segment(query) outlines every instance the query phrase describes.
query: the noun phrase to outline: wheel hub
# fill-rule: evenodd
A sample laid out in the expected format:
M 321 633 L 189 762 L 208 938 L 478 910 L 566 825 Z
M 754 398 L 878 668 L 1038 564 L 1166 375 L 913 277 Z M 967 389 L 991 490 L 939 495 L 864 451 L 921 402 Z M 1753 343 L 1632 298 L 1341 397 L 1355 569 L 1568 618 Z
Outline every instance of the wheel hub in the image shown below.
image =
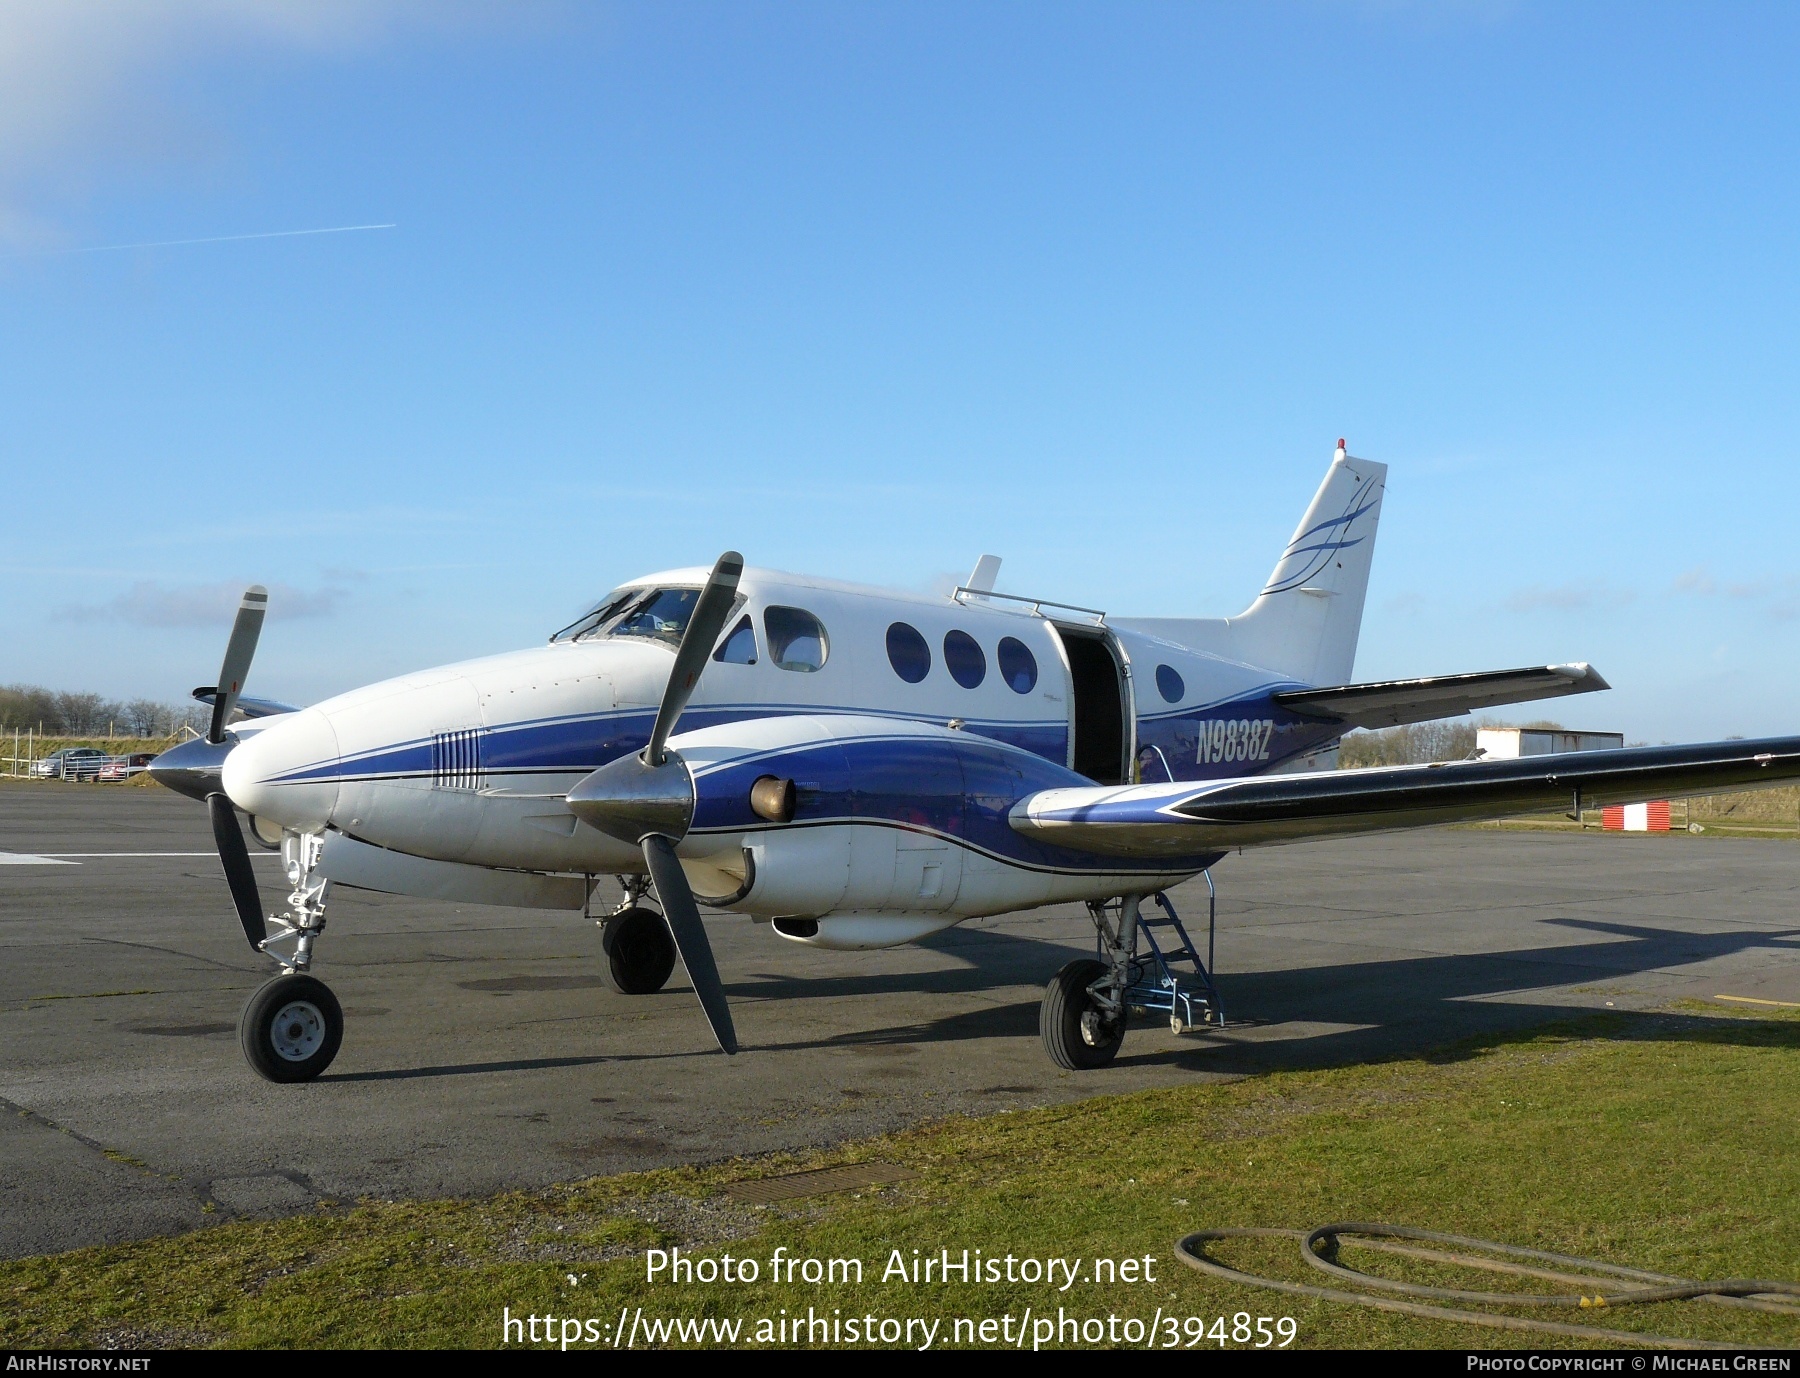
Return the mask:
M 294 1001 L 282 1007 L 275 1015 L 269 1025 L 271 1045 L 279 1057 L 292 1062 L 304 1061 L 318 1051 L 326 1036 L 326 1022 L 319 1009 L 308 1001 Z
M 1080 1029 L 1083 1040 L 1088 1046 L 1099 1047 L 1109 1041 L 1109 1032 L 1101 1011 L 1094 1009 L 1088 1009 L 1080 1016 Z

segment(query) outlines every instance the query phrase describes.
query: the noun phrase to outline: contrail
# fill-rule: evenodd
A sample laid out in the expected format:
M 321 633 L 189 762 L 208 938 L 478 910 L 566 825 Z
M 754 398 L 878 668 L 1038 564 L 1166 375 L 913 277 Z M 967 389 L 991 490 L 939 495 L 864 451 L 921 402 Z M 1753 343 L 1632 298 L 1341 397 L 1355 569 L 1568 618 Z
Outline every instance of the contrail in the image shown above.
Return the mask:
M 159 247 L 172 247 L 273 238 L 329 234 L 396 228 L 398 223 L 385 223 L 270 232 L 123 244 L 43 251 L 49 254 L 73 254 Z

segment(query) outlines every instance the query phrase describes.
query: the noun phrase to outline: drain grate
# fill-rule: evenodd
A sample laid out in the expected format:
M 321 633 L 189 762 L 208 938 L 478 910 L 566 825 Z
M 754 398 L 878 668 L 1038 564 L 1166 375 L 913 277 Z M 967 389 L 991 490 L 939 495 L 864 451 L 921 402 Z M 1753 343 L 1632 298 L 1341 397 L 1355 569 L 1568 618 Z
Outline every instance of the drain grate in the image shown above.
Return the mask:
M 772 1177 L 748 1180 L 732 1184 L 725 1188 L 726 1194 L 745 1203 L 762 1204 L 834 1193 L 913 1180 L 918 1174 L 902 1165 L 880 1162 L 868 1162 Z

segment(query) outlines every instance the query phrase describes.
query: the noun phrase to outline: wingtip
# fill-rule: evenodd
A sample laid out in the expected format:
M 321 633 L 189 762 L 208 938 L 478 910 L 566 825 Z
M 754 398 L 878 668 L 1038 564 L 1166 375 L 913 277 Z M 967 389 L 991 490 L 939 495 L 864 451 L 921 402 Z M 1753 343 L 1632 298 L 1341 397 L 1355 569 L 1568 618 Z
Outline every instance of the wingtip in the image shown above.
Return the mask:
M 1574 662 L 1550 667 L 1553 671 L 1581 685 L 1584 692 L 1607 690 L 1613 688 L 1596 669 L 1586 662 Z

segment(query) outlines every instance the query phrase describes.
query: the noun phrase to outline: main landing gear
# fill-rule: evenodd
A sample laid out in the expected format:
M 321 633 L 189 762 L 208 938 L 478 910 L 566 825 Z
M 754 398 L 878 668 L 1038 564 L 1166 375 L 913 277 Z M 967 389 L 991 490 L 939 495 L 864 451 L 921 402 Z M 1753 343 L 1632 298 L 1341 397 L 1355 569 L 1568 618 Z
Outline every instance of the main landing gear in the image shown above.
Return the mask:
M 662 990 L 673 970 L 677 953 L 667 922 L 662 914 L 641 904 L 649 885 L 643 877 L 627 876 L 620 878 L 626 892 L 618 908 L 600 922 L 602 948 L 606 958 L 606 978 L 613 989 L 624 995 L 646 995 Z
M 325 926 L 325 904 L 330 882 L 317 873 L 323 847 L 322 834 L 286 834 L 281 844 L 290 890 L 287 915 L 270 915 L 267 922 L 276 930 L 256 946 L 276 961 L 283 970 L 253 993 L 240 1015 L 240 1042 L 250 1067 L 271 1082 L 292 1083 L 312 1080 L 328 1068 L 339 1050 L 343 1032 L 343 1013 L 335 996 L 323 982 L 308 974 L 314 943 Z M 284 954 L 279 946 L 291 942 L 291 950 Z
M 1065 1070 L 1088 1070 L 1109 1064 L 1123 1043 L 1129 1014 L 1165 1013 L 1175 1034 L 1208 1022 L 1223 1028 L 1224 1016 L 1210 970 L 1216 898 L 1209 873 L 1209 939 L 1207 960 L 1203 961 L 1167 897 L 1159 892 L 1153 898 L 1164 917 L 1149 917 L 1140 912 L 1144 896 L 1128 895 L 1115 902 L 1089 902 L 1089 911 L 1097 932 L 1097 956 L 1068 962 L 1048 983 L 1040 1008 L 1040 1034 L 1050 1059 Z M 1139 955 L 1138 939 L 1143 938 L 1145 952 Z

